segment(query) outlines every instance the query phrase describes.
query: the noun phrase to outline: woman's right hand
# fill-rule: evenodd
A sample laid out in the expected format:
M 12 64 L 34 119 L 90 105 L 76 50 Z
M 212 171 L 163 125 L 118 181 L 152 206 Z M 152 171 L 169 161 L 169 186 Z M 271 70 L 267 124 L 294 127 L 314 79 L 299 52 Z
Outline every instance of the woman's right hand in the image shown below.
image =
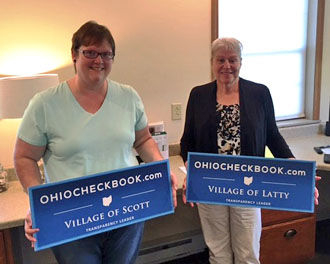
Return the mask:
M 185 177 L 184 180 L 182 188 L 182 199 L 184 204 L 185 204 L 187 203 L 186 192 L 187 181 L 187 177 Z M 190 206 L 193 207 L 194 207 L 194 203 L 192 202 L 190 202 Z
M 25 221 L 24 228 L 25 232 L 25 236 L 30 242 L 31 240 L 31 247 L 34 248 L 34 245 L 37 240 L 36 239 L 33 235 L 39 231 L 39 229 L 38 228 L 34 229 L 32 227 L 32 221 L 30 208 L 27 213 L 27 215 Z
M 185 177 L 184 180 L 182 190 L 182 199 L 184 204 L 188 203 L 187 202 L 186 193 L 187 181 L 187 177 Z M 184 164 L 187 171 L 188 167 L 188 163 L 187 160 Z M 190 206 L 193 207 L 194 207 L 194 203 L 190 202 Z

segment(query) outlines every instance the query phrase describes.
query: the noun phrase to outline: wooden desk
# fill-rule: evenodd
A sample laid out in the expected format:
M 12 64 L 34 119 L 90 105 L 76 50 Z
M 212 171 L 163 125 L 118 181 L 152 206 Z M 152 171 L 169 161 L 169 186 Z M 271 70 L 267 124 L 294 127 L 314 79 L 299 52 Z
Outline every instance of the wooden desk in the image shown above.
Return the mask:
M 3 264 L 14 264 L 14 258 L 12 248 L 12 244 L 11 240 L 10 231 L 9 229 L 5 229 L 5 230 L 0 231 L 0 263 Z
M 0 194 L 0 258 L 0 264 L 15 264 L 14 259 L 12 247 L 12 241 L 10 232 L 10 228 L 23 225 L 26 214 L 29 207 L 29 203 L 27 194 L 23 190 L 23 189 L 18 181 L 14 181 L 9 183 L 8 190 Z
M 271 264 L 275 263 L 288 264 L 298 264 L 305 263 L 309 260 L 312 259 L 315 253 L 315 229 L 316 223 L 315 218 L 315 214 L 284 211 L 270 210 L 262 209 L 262 232 L 260 244 L 261 247 L 260 252 L 260 262 L 263 264 Z

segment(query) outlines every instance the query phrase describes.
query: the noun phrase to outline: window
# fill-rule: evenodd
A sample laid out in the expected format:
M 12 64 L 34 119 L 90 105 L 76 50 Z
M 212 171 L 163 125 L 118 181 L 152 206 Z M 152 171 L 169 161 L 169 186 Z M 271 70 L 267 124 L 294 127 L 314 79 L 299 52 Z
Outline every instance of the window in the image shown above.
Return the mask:
M 267 0 L 218 0 L 213 2 L 212 10 L 213 18 L 213 38 L 222 37 L 235 37 L 243 43 L 241 77 L 267 85 L 271 92 L 273 98 L 276 116 L 277 120 L 306 117 L 312 119 L 318 119 L 319 98 L 317 93 L 320 89 L 320 77 L 316 72 L 318 63 L 321 63 L 321 59 L 316 57 L 317 44 L 321 37 L 317 37 L 317 25 L 323 29 L 323 19 L 321 23 L 317 20 L 321 8 L 320 1 L 312 0 Z

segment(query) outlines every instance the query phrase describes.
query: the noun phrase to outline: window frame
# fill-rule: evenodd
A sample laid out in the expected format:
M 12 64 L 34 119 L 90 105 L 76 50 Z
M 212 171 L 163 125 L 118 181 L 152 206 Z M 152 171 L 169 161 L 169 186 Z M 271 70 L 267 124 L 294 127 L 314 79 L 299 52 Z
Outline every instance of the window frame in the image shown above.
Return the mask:
M 325 0 L 312 0 L 317 1 L 316 16 L 316 20 L 315 39 L 313 47 L 314 47 L 314 51 L 312 51 L 312 58 L 306 57 L 307 61 L 313 59 L 315 53 L 315 57 L 313 62 L 314 66 L 311 70 L 315 72 L 311 74 L 311 83 L 312 84 L 308 84 L 308 73 L 306 73 L 305 84 L 305 100 L 304 104 L 305 114 L 305 119 L 319 120 L 320 116 L 320 104 L 322 68 L 323 37 L 324 25 Z M 218 0 L 211 0 L 211 43 L 218 38 Z M 308 28 L 309 31 L 313 29 Z M 308 87 L 311 85 L 314 87 Z

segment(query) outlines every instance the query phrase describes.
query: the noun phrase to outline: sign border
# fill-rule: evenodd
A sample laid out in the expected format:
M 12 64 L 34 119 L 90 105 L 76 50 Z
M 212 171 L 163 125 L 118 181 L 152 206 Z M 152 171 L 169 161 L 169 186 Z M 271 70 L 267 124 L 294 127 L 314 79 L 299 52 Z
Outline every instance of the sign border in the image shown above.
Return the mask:
M 36 228 L 35 207 L 33 201 L 33 191 L 42 188 L 46 188 L 49 186 L 53 186 L 91 178 L 108 174 L 116 173 L 128 170 L 132 170 L 145 167 L 149 167 L 155 165 L 166 163 L 168 181 L 169 185 L 171 210 L 165 211 L 165 212 L 153 215 L 154 216 L 140 218 L 132 221 L 116 225 L 115 228 L 113 227 L 106 228 L 93 231 L 73 237 L 69 239 L 64 239 L 57 242 L 51 243 L 41 246 L 38 245 L 38 239 L 36 243 L 33 250 L 38 251 L 56 246 L 88 237 L 105 232 L 120 228 L 126 226 L 146 221 L 147 220 L 175 213 L 173 202 L 172 188 L 169 163 L 169 159 L 164 159 L 164 160 L 147 163 L 109 171 L 103 172 L 98 173 L 80 177 L 67 179 L 62 181 L 47 183 L 30 187 L 28 188 L 30 208 L 31 214 L 32 224 L 32 228 Z M 37 234 L 34 235 L 36 238 Z
M 217 202 L 201 200 L 189 199 L 189 184 L 190 165 L 189 167 L 190 161 L 190 156 L 193 155 L 198 156 L 196 155 L 203 156 L 211 156 L 213 157 L 222 156 L 225 158 L 231 158 L 244 159 L 271 160 L 286 161 L 290 161 L 290 159 L 280 158 L 268 158 L 256 156 L 232 155 L 224 155 L 213 153 L 192 152 L 188 152 L 188 156 L 187 163 L 188 161 L 187 176 L 187 193 L 186 191 L 187 202 L 201 203 L 230 206 L 240 207 L 259 208 L 273 210 L 290 211 L 295 212 L 299 212 L 314 213 L 315 209 L 314 202 L 314 198 L 311 198 L 311 204 L 309 207 L 310 209 L 303 210 L 299 209 L 288 208 L 280 207 L 270 207 L 259 205 L 261 206 L 255 206 L 247 204 L 241 204 L 226 202 Z M 315 185 L 316 165 L 316 161 L 309 161 L 293 159 L 292 161 L 300 163 L 309 163 L 313 166 L 312 188 L 313 188 L 312 192 L 314 193 Z

